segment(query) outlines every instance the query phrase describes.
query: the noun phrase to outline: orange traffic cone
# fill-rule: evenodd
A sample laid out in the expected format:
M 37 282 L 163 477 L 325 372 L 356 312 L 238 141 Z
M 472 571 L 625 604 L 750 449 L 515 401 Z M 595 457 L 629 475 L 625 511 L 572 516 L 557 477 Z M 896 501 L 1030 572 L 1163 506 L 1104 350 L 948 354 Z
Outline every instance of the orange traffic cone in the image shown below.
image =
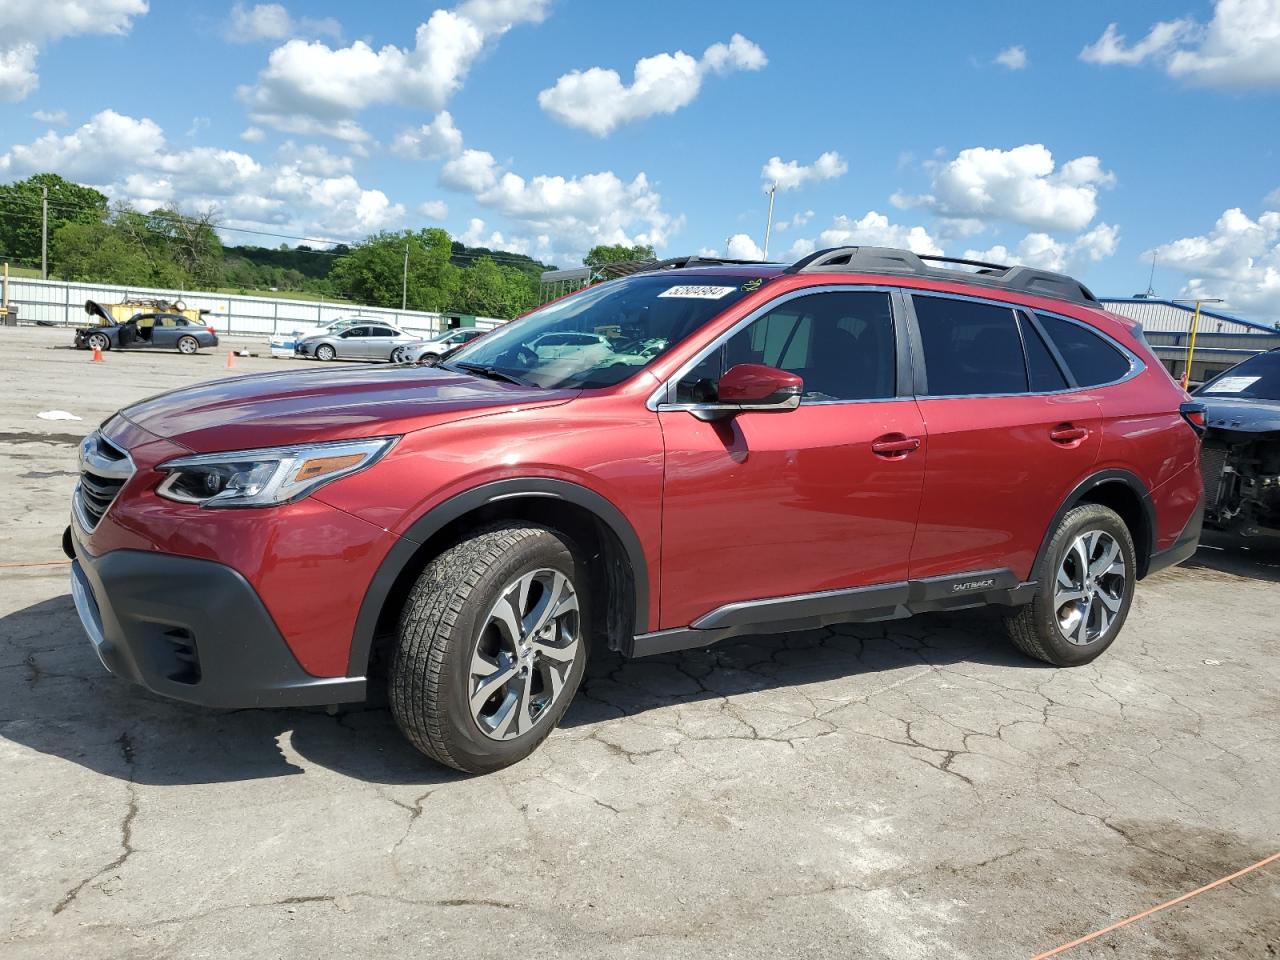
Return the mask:
M 235 355 L 234 350 L 228 352 L 227 356 L 226 367 L 228 369 L 235 369 Z
M 104 357 L 101 348 L 95 345 L 93 348 L 92 362 L 104 362 Z

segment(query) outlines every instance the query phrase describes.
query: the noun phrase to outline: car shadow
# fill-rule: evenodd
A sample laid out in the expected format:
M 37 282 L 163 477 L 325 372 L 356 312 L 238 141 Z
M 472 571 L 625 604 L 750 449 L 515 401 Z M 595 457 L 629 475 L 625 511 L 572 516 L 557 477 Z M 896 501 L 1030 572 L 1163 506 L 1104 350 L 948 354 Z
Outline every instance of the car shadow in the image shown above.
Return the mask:
M 1274 583 L 1280 582 L 1280 542 L 1250 542 L 1215 531 L 1205 531 L 1199 548 L 1193 556 L 1182 564 L 1183 568 L 1205 570 Z
M 214 710 L 163 699 L 106 673 L 85 638 L 68 595 L 31 605 L 0 618 L 0 737 L 108 776 L 151 785 L 222 783 L 296 775 L 313 765 L 368 783 L 433 785 L 465 777 L 422 756 L 402 737 L 388 710 L 379 684 L 367 704 L 345 706 L 334 716 L 321 709 Z M 573 728 L 678 704 L 916 666 L 974 662 L 1029 669 L 1049 668 L 1018 655 L 1007 643 L 996 611 L 987 609 L 877 624 L 843 625 L 824 630 L 734 639 L 707 649 L 631 661 L 607 651 L 592 655 L 582 689 L 560 725 Z

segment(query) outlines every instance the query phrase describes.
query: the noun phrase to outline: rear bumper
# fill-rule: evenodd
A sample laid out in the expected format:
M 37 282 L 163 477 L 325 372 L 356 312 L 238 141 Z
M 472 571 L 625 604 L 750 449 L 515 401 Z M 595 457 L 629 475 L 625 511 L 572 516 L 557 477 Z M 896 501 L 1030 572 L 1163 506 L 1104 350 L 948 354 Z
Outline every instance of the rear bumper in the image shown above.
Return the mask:
M 1202 497 L 1183 530 L 1173 545 L 1162 551 L 1153 552 L 1149 560 L 1146 572 L 1148 576 L 1159 571 L 1181 563 L 1190 558 L 1197 550 L 1202 532 L 1205 508 L 1205 503 Z
M 315 705 L 364 700 L 365 677 L 316 677 L 306 672 L 297 662 L 252 586 L 235 570 L 215 562 L 122 548 L 94 557 L 85 552 L 73 523 L 67 539 L 75 555 L 71 569 L 71 589 L 77 612 L 99 659 L 110 672 L 163 696 L 210 707 L 231 708 Z

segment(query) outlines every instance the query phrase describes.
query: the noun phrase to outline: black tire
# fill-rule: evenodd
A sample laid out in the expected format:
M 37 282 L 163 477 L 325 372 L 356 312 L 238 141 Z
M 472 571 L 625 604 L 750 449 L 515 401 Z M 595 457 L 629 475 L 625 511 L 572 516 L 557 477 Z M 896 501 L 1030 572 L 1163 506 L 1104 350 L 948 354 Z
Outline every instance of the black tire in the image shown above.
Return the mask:
M 316 359 L 323 361 L 333 361 L 336 357 L 336 351 L 334 347 L 328 344 L 321 344 L 316 347 L 314 352 Z
M 89 336 L 87 343 L 90 350 L 96 347 L 105 352 L 111 348 L 110 338 L 107 335 L 99 333 L 94 333 Z
M 440 361 L 440 355 L 436 353 L 425 353 L 418 358 L 417 363 L 424 365 L 434 366 Z
M 586 625 L 590 623 L 587 572 L 563 538 L 545 527 L 507 522 L 484 530 L 443 552 L 428 564 L 415 584 L 400 615 L 397 644 L 389 668 L 390 707 L 398 726 L 415 747 L 439 762 L 468 773 L 486 773 L 509 766 L 529 755 L 559 722 L 581 682 L 588 654 Z M 576 656 L 563 675 L 563 686 L 525 732 L 508 739 L 495 739 L 483 731 L 471 708 L 472 656 L 488 628 L 489 616 L 506 587 L 533 571 L 553 570 L 566 576 L 578 599 Z
M 183 336 L 177 342 L 177 351 L 185 355 L 194 355 L 199 349 L 199 343 L 194 337 L 188 336 Z
M 1050 541 L 1044 557 L 1033 574 L 1038 586 L 1034 600 L 1006 618 L 1007 631 L 1015 646 L 1026 655 L 1060 667 L 1078 666 L 1091 662 L 1110 646 L 1122 628 L 1132 603 L 1137 574 L 1136 553 L 1131 534 L 1121 517 L 1109 508 L 1096 504 L 1083 504 L 1072 509 L 1062 518 Z M 1096 531 L 1110 537 L 1118 546 L 1125 568 L 1122 588 L 1117 593 L 1119 604 L 1106 627 L 1094 638 L 1079 642 L 1068 641 L 1060 624 L 1059 611 L 1069 607 L 1057 605 L 1058 575 L 1077 538 Z M 1085 633 L 1089 629 L 1086 612 Z M 1091 599 L 1090 603 L 1102 603 L 1097 599 Z

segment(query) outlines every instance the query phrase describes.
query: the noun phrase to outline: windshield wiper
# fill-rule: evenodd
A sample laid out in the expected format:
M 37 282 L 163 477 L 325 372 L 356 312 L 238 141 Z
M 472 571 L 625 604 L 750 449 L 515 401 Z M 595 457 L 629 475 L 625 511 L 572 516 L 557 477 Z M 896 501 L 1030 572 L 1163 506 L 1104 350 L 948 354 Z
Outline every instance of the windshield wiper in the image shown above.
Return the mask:
M 530 386 L 526 382 L 491 366 L 480 364 L 460 362 L 446 365 L 440 364 L 448 369 L 457 369 L 493 380 L 523 386 Z

